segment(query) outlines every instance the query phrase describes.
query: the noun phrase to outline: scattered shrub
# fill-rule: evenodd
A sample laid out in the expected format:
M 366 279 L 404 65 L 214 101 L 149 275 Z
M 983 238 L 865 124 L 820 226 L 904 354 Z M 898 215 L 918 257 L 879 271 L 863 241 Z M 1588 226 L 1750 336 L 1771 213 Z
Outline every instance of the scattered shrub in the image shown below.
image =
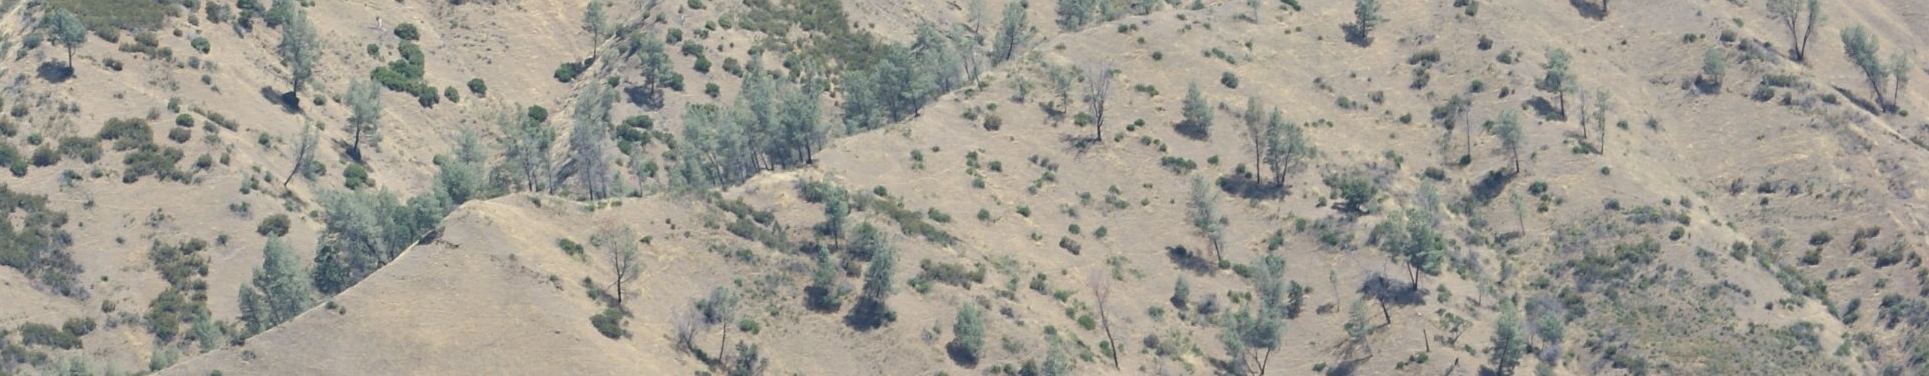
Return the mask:
M 256 231 L 259 235 L 277 237 L 286 236 L 289 231 L 291 224 L 291 220 L 286 214 L 278 213 L 265 218 L 259 222 Z
M 393 29 L 393 34 L 402 40 L 413 41 L 419 40 L 420 34 L 416 25 L 404 22 L 398 25 Z
M 480 78 L 473 78 L 467 82 L 467 87 L 470 92 L 478 97 L 482 97 L 486 96 L 488 90 L 485 81 Z

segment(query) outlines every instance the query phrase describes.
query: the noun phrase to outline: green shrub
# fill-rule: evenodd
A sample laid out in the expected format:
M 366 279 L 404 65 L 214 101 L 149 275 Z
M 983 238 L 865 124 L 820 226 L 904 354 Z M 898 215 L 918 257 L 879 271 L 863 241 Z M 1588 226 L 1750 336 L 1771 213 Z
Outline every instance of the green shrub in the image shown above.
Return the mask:
M 567 255 L 580 259 L 585 257 L 585 251 L 582 245 L 566 238 L 558 238 L 557 243 L 558 247 Z
M 191 131 L 186 128 L 174 128 L 170 129 L 167 138 L 177 143 L 186 143 L 191 137 Z
M 1239 81 L 1238 77 L 1231 72 L 1224 72 L 1221 77 L 1220 82 L 1225 86 L 1229 88 L 1237 88 L 1239 85 Z
M 402 40 L 413 41 L 419 40 L 420 34 L 416 25 L 404 22 L 398 25 L 393 29 L 393 34 Z
M 459 93 L 455 87 L 449 86 L 444 89 L 443 93 L 443 97 L 446 97 L 451 103 L 460 102 Z
M 192 127 L 196 122 L 192 116 L 188 114 L 181 114 L 176 116 L 175 123 L 177 126 L 186 127 Z
M 473 78 L 467 82 L 467 86 L 470 92 L 478 97 L 485 97 L 487 94 L 487 87 L 485 81 L 480 78 Z
M 81 347 L 81 341 L 77 336 L 50 325 L 29 322 L 21 325 L 18 329 L 21 336 L 21 344 L 43 346 L 63 349 L 75 349 Z
M 352 164 L 343 170 L 345 180 L 344 184 L 346 188 L 353 190 L 369 186 L 373 186 L 373 182 L 371 181 L 366 168 L 359 164 Z
M 553 74 L 554 78 L 560 82 L 567 83 L 572 82 L 581 72 L 582 68 L 579 62 L 567 62 L 558 66 Z
M 286 236 L 289 231 L 291 224 L 291 218 L 285 214 L 279 213 L 267 217 L 260 221 L 257 227 L 256 232 L 261 235 L 279 237 Z
M 191 46 L 196 50 L 202 53 L 209 53 L 211 49 L 211 43 L 204 37 L 197 36 L 191 40 Z
M 720 86 L 713 82 L 711 83 L 706 83 L 705 85 L 704 94 L 714 99 L 720 97 Z
M 125 167 L 122 177 L 123 183 L 134 183 L 143 177 L 151 175 L 170 180 L 185 181 L 188 176 L 176 167 L 179 161 L 184 158 L 184 154 L 180 149 L 169 147 L 159 147 L 152 145 L 147 145 L 134 152 L 127 154 L 123 160 Z
M 46 146 L 41 146 L 34 151 L 31 158 L 31 164 L 36 167 L 44 167 L 59 163 L 60 155 L 53 149 Z
M 152 131 L 143 120 L 135 118 L 112 118 L 106 122 L 97 135 L 100 140 L 115 141 L 113 148 L 117 151 L 129 150 L 152 144 Z
M 72 136 L 68 136 L 60 139 L 58 143 L 58 151 L 63 155 L 69 158 L 77 158 L 88 164 L 96 162 L 101 158 L 103 151 L 100 145 L 100 140 L 96 138 L 87 138 Z
M 590 321 L 599 333 L 610 339 L 617 339 L 630 335 L 622 325 L 623 312 L 617 308 L 611 307 L 601 313 L 591 316 Z

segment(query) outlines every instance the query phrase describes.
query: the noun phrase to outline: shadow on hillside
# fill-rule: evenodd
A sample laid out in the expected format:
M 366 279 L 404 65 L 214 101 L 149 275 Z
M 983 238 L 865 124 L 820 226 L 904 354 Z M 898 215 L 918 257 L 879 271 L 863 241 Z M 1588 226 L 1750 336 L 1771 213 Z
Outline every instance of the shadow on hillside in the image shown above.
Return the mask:
M 1503 192 L 1508 184 L 1512 181 L 1515 175 L 1503 168 L 1490 171 L 1482 177 L 1482 179 L 1470 187 L 1470 192 L 1473 199 L 1483 205 L 1491 202 Z
M 1060 141 L 1071 147 L 1077 154 L 1083 154 L 1094 145 L 1102 144 L 1103 139 L 1096 137 L 1090 137 L 1078 135 L 1063 135 Z
M 1205 127 L 1189 122 L 1183 121 L 1174 125 L 1175 131 L 1183 136 L 1193 140 L 1206 140 L 1209 136 L 1209 132 Z
M 1425 291 L 1416 287 L 1413 282 L 1405 281 L 1396 281 L 1379 272 L 1372 272 L 1366 277 L 1358 291 L 1362 294 L 1382 303 L 1401 306 L 1413 306 L 1425 304 Z
M 1569 0 L 1570 5 L 1574 7 L 1579 15 L 1585 18 L 1597 20 L 1603 20 L 1607 14 L 1606 9 L 1599 4 L 1586 0 Z
M 1373 41 L 1368 32 L 1357 24 L 1353 23 L 1348 23 L 1341 26 L 1346 41 L 1360 47 L 1369 47 Z
M 965 368 L 974 368 L 980 360 L 971 354 L 964 348 L 954 343 L 948 343 L 945 347 L 948 355 L 955 363 Z
M 881 303 L 869 298 L 860 298 L 858 302 L 844 318 L 845 324 L 858 331 L 867 331 L 878 328 L 890 322 L 895 321 L 895 313 L 891 311 Z
M 1337 363 L 1327 368 L 1323 375 L 1327 376 L 1349 376 L 1354 374 L 1360 365 L 1371 357 L 1351 359 Z
M 1166 252 L 1169 259 L 1176 265 L 1182 269 L 1191 271 L 1197 274 L 1204 274 L 1212 272 L 1217 267 L 1213 262 L 1202 257 L 1182 246 L 1168 246 Z
M 1539 118 L 1552 121 L 1565 120 L 1565 117 L 1560 114 L 1559 108 L 1545 97 L 1536 97 L 1525 102 L 1528 107 L 1535 112 Z
M 628 102 L 637 106 L 652 110 L 659 109 L 663 106 L 663 93 L 660 91 L 653 92 L 641 85 L 623 87 L 622 91 Z
M 298 97 L 292 92 L 281 92 L 269 86 L 263 86 L 259 90 L 261 96 L 271 104 L 277 105 L 285 112 L 292 113 L 298 113 L 301 111 Z
M 51 83 L 60 84 L 74 77 L 74 69 L 70 66 L 49 61 L 40 64 L 36 69 L 36 73 L 38 77 Z
M 1224 192 L 1244 199 L 1275 199 L 1283 197 L 1286 193 L 1285 185 L 1277 182 L 1256 180 L 1251 174 L 1240 174 L 1224 176 L 1217 179 L 1217 185 Z

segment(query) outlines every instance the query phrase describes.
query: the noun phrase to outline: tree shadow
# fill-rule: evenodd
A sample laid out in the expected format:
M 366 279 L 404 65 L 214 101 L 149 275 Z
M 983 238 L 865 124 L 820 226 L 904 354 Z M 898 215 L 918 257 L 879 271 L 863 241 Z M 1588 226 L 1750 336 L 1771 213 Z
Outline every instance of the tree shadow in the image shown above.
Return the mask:
M 1540 118 L 1550 120 L 1565 120 L 1564 116 L 1560 114 L 1560 110 L 1555 104 L 1544 97 L 1536 97 L 1524 103 L 1537 114 Z
M 293 114 L 301 112 L 299 100 L 293 92 L 281 92 L 269 86 L 263 86 L 258 90 L 263 99 L 278 106 L 285 112 Z
M 806 306 L 809 310 L 820 313 L 834 313 L 843 307 L 836 299 L 831 299 L 827 297 L 833 293 L 827 288 L 816 286 L 809 286 L 804 289 L 807 296 L 806 302 Z
M 1879 106 L 1867 99 L 1857 96 L 1851 90 L 1843 88 L 1839 86 L 1832 86 L 1842 97 L 1851 103 L 1871 113 L 1882 114 L 1882 106 Z
M 1342 361 L 1327 368 L 1323 375 L 1330 376 L 1346 376 L 1353 375 L 1366 360 L 1371 359 L 1369 356 L 1364 358 L 1350 359 Z
M 1373 298 L 1381 303 L 1402 306 L 1410 306 L 1421 305 L 1425 303 L 1425 290 L 1417 288 L 1412 282 L 1396 281 L 1380 273 L 1371 273 L 1363 282 L 1358 292 Z
M 63 64 L 58 64 L 52 61 L 48 61 L 40 64 L 36 69 L 36 73 L 38 77 L 50 83 L 58 84 L 66 81 L 74 77 L 75 71 L 73 67 Z
M 1252 199 L 1275 199 L 1283 197 L 1287 192 L 1283 183 L 1256 180 L 1252 174 L 1234 174 L 1236 175 L 1223 176 L 1217 179 L 1217 184 L 1222 191 L 1241 198 Z
M 1348 23 L 1341 26 L 1346 41 L 1362 48 L 1368 47 L 1372 44 L 1373 40 L 1366 29 L 1355 23 Z
M 659 110 L 663 105 L 663 93 L 660 91 L 653 91 L 641 85 L 626 86 L 622 90 L 628 102 L 634 105 L 650 110 Z
M 1608 12 L 1600 4 L 1586 0 L 1569 0 L 1570 5 L 1574 7 L 1579 15 L 1583 17 L 1599 21 L 1604 19 Z
M 844 319 L 845 324 L 858 331 L 867 331 L 875 329 L 895 320 L 895 313 L 891 311 L 880 302 L 869 298 L 861 298 Z
M 1208 129 L 1201 125 L 1190 122 L 1183 121 L 1174 125 L 1175 131 L 1181 135 L 1190 139 L 1203 141 L 1208 139 L 1210 135 Z
M 1482 205 L 1489 203 L 1499 195 L 1513 179 L 1515 175 L 1503 168 L 1490 171 L 1480 180 L 1470 187 L 1473 198 Z
M 1189 250 L 1184 246 L 1179 246 L 1175 245 L 1166 247 L 1168 258 L 1176 265 L 1182 269 L 1194 272 L 1196 274 L 1204 274 L 1212 272 L 1216 267 L 1213 262 L 1204 258 Z
M 1064 135 L 1060 137 L 1060 141 L 1066 144 L 1079 154 L 1083 154 L 1087 151 L 1094 145 L 1101 144 L 1103 140 L 1095 136 Z
M 978 357 L 973 355 L 968 351 L 956 343 L 948 343 L 945 347 L 948 355 L 955 363 L 967 369 L 975 367 L 979 361 Z

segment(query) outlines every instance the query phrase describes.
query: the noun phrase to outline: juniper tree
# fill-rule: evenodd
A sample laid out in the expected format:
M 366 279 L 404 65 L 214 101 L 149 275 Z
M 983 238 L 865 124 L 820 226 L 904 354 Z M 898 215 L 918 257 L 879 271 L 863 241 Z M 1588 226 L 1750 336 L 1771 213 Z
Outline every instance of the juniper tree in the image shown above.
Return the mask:
M 1264 164 L 1264 155 L 1266 154 L 1268 141 L 1266 129 L 1266 114 L 1258 97 L 1254 96 L 1248 98 L 1247 104 L 1241 120 L 1244 126 L 1254 157 L 1253 169 L 1256 182 L 1263 179 L 1262 168 Z
M 626 286 L 633 283 L 640 274 L 642 266 L 642 258 L 637 245 L 638 239 L 634 230 L 627 226 L 604 227 L 591 237 L 591 244 L 603 249 L 611 270 L 613 280 L 610 285 L 614 299 L 614 308 L 627 312 L 624 302 L 627 295 Z
M 1223 217 L 1217 206 L 1218 195 L 1216 190 L 1201 177 L 1195 175 L 1191 181 L 1191 190 L 1188 208 L 1188 220 L 1196 232 L 1206 239 L 1215 261 L 1223 259 L 1224 228 Z
M 1874 102 L 1879 108 L 1885 103 L 1882 87 L 1890 72 L 1883 65 L 1879 57 L 1879 41 L 1877 37 L 1869 33 L 1865 27 L 1859 25 L 1841 31 L 1841 35 L 1845 53 L 1849 61 L 1861 71 L 1870 86 Z
M 1318 151 L 1306 137 L 1303 128 L 1297 124 L 1285 121 L 1282 112 L 1275 107 L 1268 116 L 1266 122 L 1264 162 L 1269 166 L 1273 175 L 1273 185 L 1283 187 L 1288 175 L 1303 168 L 1307 162 Z
M 383 110 L 380 98 L 380 87 L 371 81 L 365 80 L 357 80 L 352 82 L 345 97 L 345 101 L 351 109 L 348 126 L 352 134 L 352 140 L 349 155 L 359 160 L 364 157 L 362 146 L 365 136 L 376 132 Z
M 1027 14 L 1023 2 L 1008 2 L 1002 12 L 1003 17 L 994 41 L 991 59 L 994 65 L 999 64 L 1017 57 L 1018 52 L 1029 42 L 1033 31 L 1027 20 Z
M 1435 222 L 1425 211 L 1416 209 L 1388 216 L 1371 230 L 1371 242 L 1377 245 L 1392 258 L 1401 262 L 1409 268 L 1412 279 L 1412 288 L 1417 289 L 1422 272 L 1430 275 L 1439 273 L 1445 258 L 1446 240 L 1435 227 Z
M 1547 60 L 1542 66 L 1546 74 L 1536 82 L 1536 88 L 1555 94 L 1559 103 L 1559 114 L 1564 120 L 1567 116 L 1565 96 L 1570 93 L 1575 92 L 1578 88 L 1575 74 L 1570 69 L 1570 55 L 1564 49 L 1549 47 L 1546 51 Z
M 305 10 L 293 9 L 289 22 L 281 27 L 282 37 L 275 51 L 289 71 L 289 78 L 292 88 L 291 93 L 299 93 L 304 85 L 312 81 L 319 58 L 322 46 L 314 26 L 309 20 Z
M 947 350 L 964 365 L 976 364 L 983 354 L 985 323 L 983 318 L 976 305 L 967 303 L 960 306 L 957 311 L 953 327 L 954 339 L 946 344 Z
M 1792 60 L 1805 61 L 1807 54 L 1807 45 L 1814 33 L 1816 25 L 1824 21 L 1825 17 L 1821 11 L 1820 0 L 1769 0 L 1766 5 L 1771 14 L 1771 18 L 1783 26 L 1791 35 L 1791 45 L 1790 52 Z
M 1095 131 L 1095 140 L 1103 141 L 1103 128 L 1105 124 L 1107 105 L 1110 98 L 1114 81 L 1115 71 L 1111 63 L 1098 63 L 1098 64 L 1086 67 L 1083 73 L 1087 84 L 1085 98 Z
M 1504 110 L 1497 119 L 1496 123 L 1492 130 L 1501 140 L 1504 148 L 1509 151 L 1514 167 L 1514 171 L 1517 175 L 1521 170 L 1519 158 L 1519 149 L 1523 146 L 1524 136 L 1516 113 L 1512 110 Z
M 1726 70 L 1726 60 L 1719 50 L 1711 47 L 1704 50 L 1702 69 L 1699 80 L 1704 86 L 1703 92 L 1713 92 L 1721 87 L 1723 83 Z
M 614 180 L 611 170 L 608 148 L 605 143 L 611 123 L 609 112 L 616 95 L 607 85 L 591 84 L 585 86 L 578 95 L 573 117 L 574 123 L 569 140 L 571 158 L 568 164 L 574 167 L 573 176 L 585 197 L 594 200 L 610 197 Z
M 302 132 L 295 145 L 293 160 L 293 169 L 284 181 L 284 188 L 298 176 L 311 180 L 315 178 L 317 169 L 313 167 L 315 156 L 318 152 L 319 140 L 318 130 L 314 127 L 304 124 Z
M 41 22 L 50 34 L 52 42 L 65 48 L 68 54 L 67 65 L 70 71 L 74 68 L 73 61 L 73 49 L 84 43 L 87 39 L 87 30 L 88 26 L 73 13 L 63 8 L 57 8 L 45 15 Z
M 254 270 L 251 284 L 242 286 L 238 303 L 242 310 L 241 319 L 246 325 L 249 333 L 258 333 L 290 320 L 314 304 L 314 290 L 305 277 L 299 261 L 286 243 L 279 237 L 271 236 L 263 247 L 263 264 Z
M 1369 39 L 1369 34 L 1373 29 L 1386 20 L 1380 13 L 1380 4 L 1378 0 L 1356 0 L 1354 11 L 1355 21 L 1353 25 L 1353 29 L 1357 37 L 1363 41 Z
M 1209 137 L 1213 114 L 1212 110 L 1200 91 L 1196 83 L 1189 83 L 1186 96 L 1183 102 L 1182 111 L 1183 120 L 1178 127 L 1180 132 L 1194 138 L 1203 139 Z
M 725 286 L 718 286 L 712 290 L 708 297 L 697 302 L 697 307 L 706 326 L 721 326 L 718 353 L 720 357 L 726 357 L 722 361 L 727 363 L 726 347 L 728 334 L 737 320 L 741 298 L 736 292 Z
M 1903 52 L 1899 51 L 1892 53 L 1889 65 L 1894 86 L 1890 96 L 1890 108 L 1898 107 L 1900 104 L 1901 97 L 1908 82 L 1910 71 L 1916 68 L 1910 62 L 1907 54 Z
M 1490 353 L 1492 363 L 1497 375 L 1509 376 L 1514 374 L 1514 369 L 1520 364 L 1520 359 L 1525 351 L 1525 339 L 1521 329 L 1521 315 L 1515 303 L 1504 303 L 1493 334 L 1493 347 Z

